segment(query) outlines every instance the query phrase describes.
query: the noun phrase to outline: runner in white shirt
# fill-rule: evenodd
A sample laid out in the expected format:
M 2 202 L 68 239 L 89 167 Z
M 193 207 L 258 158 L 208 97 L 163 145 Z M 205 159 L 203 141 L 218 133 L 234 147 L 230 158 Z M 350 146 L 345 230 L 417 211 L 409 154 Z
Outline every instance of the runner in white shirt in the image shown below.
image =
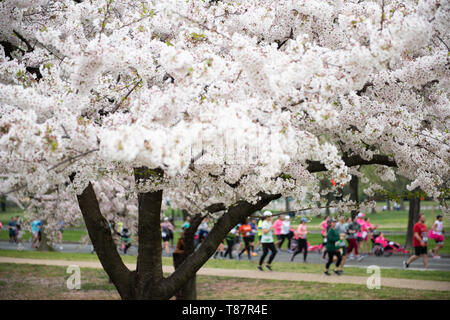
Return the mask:
M 259 271 L 263 271 L 262 265 L 267 254 L 269 250 L 272 252 L 266 264 L 266 268 L 272 271 L 271 264 L 277 252 L 273 239 L 273 235 L 272 230 L 274 229 L 272 225 L 272 213 L 269 211 L 265 211 L 263 215 L 264 217 L 264 221 L 262 225 L 262 235 L 261 242 L 263 250 L 263 253 L 260 259 L 258 267 Z
M 440 259 L 440 256 L 438 255 L 439 249 L 443 247 L 444 245 L 444 238 L 443 234 L 444 232 L 443 227 L 442 216 L 438 215 L 436 220 L 430 230 L 429 234 L 429 238 L 434 239 L 436 243 L 436 247 L 435 248 L 430 250 L 430 255 L 434 258 L 436 259 Z

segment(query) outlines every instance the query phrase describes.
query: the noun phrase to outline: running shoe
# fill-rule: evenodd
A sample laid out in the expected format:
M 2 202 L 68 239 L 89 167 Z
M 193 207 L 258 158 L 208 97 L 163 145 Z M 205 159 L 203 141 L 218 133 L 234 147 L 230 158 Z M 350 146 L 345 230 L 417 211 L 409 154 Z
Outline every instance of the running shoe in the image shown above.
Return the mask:
M 262 267 L 263 266 L 258 266 L 257 268 L 259 269 L 257 270 L 264 271 Z
M 268 270 L 273 271 L 270 265 L 266 265 L 266 267 Z
M 405 271 L 408 267 L 408 266 L 406 261 L 403 261 L 403 268 Z
M 258 255 L 255 251 L 254 253 L 253 251 L 252 256 L 257 256 Z
M 328 271 L 324 271 L 323 273 L 328 276 L 332 276 L 331 275 Z
M 359 256 L 357 259 L 357 261 L 362 261 L 360 260 L 364 259 L 364 256 Z
M 354 260 L 355 259 L 354 255 L 350 255 L 349 258 L 349 260 Z
M 334 273 L 339 276 L 340 275 L 340 271 L 338 270 L 334 270 Z
M 441 259 L 441 257 L 437 255 L 433 256 L 434 259 Z

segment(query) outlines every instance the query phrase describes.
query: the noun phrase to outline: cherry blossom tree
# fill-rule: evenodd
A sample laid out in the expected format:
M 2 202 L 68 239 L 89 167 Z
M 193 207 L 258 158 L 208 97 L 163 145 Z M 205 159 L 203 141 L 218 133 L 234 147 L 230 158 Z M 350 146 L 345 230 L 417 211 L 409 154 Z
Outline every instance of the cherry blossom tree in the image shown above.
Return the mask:
M 95 2 L 62 0 L 18 1 L 8 0 L 0 2 L 0 119 L 1 187 L 4 193 L 23 192 L 45 194 L 54 187 L 71 191 L 75 194 L 91 240 L 102 264 L 123 299 L 167 299 L 176 294 L 214 252 L 219 243 L 236 223 L 280 197 L 293 197 L 292 210 L 300 208 L 305 198 L 315 205 L 321 198 L 319 178 L 325 176 L 340 186 L 349 182 L 360 165 L 374 164 L 379 166 L 380 175 L 388 179 L 394 176 L 392 169 L 411 180 L 410 191 L 419 187 L 433 198 L 448 197 L 449 160 L 448 105 L 449 71 L 448 67 L 449 3 L 440 1 L 321 1 L 266 0 L 234 1 L 167 0 L 163 1 L 108 0 Z M 164 192 L 181 207 L 196 213 L 195 224 L 205 214 L 217 214 L 217 222 L 198 250 L 187 251 L 185 261 L 166 279 L 162 274 L 160 218 Z M 136 180 L 126 188 L 136 196 L 139 243 L 136 271 L 127 270 L 116 250 L 95 183 L 103 179 L 124 179 Z M 121 199 L 115 205 L 124 206 Z

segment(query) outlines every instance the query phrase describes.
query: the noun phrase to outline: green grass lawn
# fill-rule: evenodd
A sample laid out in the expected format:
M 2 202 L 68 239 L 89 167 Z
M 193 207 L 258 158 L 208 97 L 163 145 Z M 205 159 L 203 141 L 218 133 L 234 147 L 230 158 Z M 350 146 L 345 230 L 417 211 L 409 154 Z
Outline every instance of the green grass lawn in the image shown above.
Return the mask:
M 281 300 L 314 300 L 321 299 L 342 300 L 363 299 L 367 300 L 382 299 L 419 299 L 446 300 L 450 299 L 450 292 L 445 292 L 422 290 L 415 290 L 384 287 L 372 291 L 363 285 L 318 283 L 302 281 L 290 281 L 251 279 L 211 276 L 197 276 L 197 299 L 202 300 L 270 300 L 274 299 Z M 0 264 L 0 300 L 15 299 L 25 300 L 30 299 L 78 299 L 82 300 L 105 299 L 120 299 L 114 285 L 108 281 L 108 277 L 104 271 L 99 269 L 81 268 L 81 290 L 69 290 L 66 285 L 69 275 L 66 267 L 19 264 Z
M 27 251 L 0 250 L 0 256 L 7 257 L 37 259 L 56 260 L 79 261 L 99 261 L 96 254 L 78 253 L 48 252 Z M 382 276 L 396 278 L 429 280 L 446 281 L 450 281 L 450 271 L 444 271 L 430 270 L 426 271 L 414 270 L 405 271 L 401 269 L 381 269 Z M 278 262 L 273 263 L 274 271 L 287 272 L 312 273 L 320 274 L 323 272 L 324 264 L 306 264 L 300 263 Z M 257 261 L 239 260 L 231 260 L 211 259 L 203 266 L 209 268 L 216 268 L 237 269 L 256 270 Z M 367 276 L 367 272 L 365 268 L 351 267 L 344 267 L 345 275 L 362 276 Z M 125 263 L 135 264 L 137 260 L 136 256 L 121 255 L 122 259 Z M 164 266 L 173 266 L 172 258 L 166 257 L 161 258 Z

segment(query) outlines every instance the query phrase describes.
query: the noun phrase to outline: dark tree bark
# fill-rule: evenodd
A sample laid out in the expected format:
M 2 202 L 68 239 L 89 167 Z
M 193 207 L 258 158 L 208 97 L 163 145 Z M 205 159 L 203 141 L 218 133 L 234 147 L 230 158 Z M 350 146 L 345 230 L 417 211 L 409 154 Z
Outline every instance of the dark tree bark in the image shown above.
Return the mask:
M 4 212 L 6 211 L 6 196 L 2 195 L 0 198 L 1 211 Z
M 94 190 L 90 182 L 84 190 L 82 194 L 77 196 L 78 201 L 88 232 L 96 253 L 105 271 L 117 289 L 122 299 L 135 299 L 135 294 L 131 288 L 130 283 L 135 281 L 136 272 L 132 272 L 126 267 L 121 258 L 114 243 L 109 225 L 106 219 L 102 216 Z
M 408 223 L 406 239 L 406 247 L 408 248 L 412 248 L 413 238 L 413 230 L 414 224 L 418 221 L 420 210 L 420 199 L 418 198 L 411 198 L 409 202 L 409 212 Z
M 354 175 L 353 174 L 349 185 L 350 187 L 350 200 L 354 201 L 357 203 L 359 203 L 358 191 L 358 187 L 359 181 L 358 177 Z M 353 209 L 351 212 L 352 219 L 354 219 L 358 213 L 358 210 Z
M 162 262 L 162 240 L 160 223 L 161 219 L 162 189 L 154 192 L 138 193 L 138 228 L 139 242 L 137 264 L 136 272 L 137 274 L 137 296 L 144 298 L 152 298 L 149 294 L 149 288 L 153 287 L 163 279 Z M 136 184 L 139 180 L 146 181 L 163 177 L 163 170 L 158 168 L 156 169 L 151 169 L 144 167 L 134 169 Z
M 187 210 L 183 209 L 182 208 L 183 221 L 186 221 L 188 216 L 189 215 Z

